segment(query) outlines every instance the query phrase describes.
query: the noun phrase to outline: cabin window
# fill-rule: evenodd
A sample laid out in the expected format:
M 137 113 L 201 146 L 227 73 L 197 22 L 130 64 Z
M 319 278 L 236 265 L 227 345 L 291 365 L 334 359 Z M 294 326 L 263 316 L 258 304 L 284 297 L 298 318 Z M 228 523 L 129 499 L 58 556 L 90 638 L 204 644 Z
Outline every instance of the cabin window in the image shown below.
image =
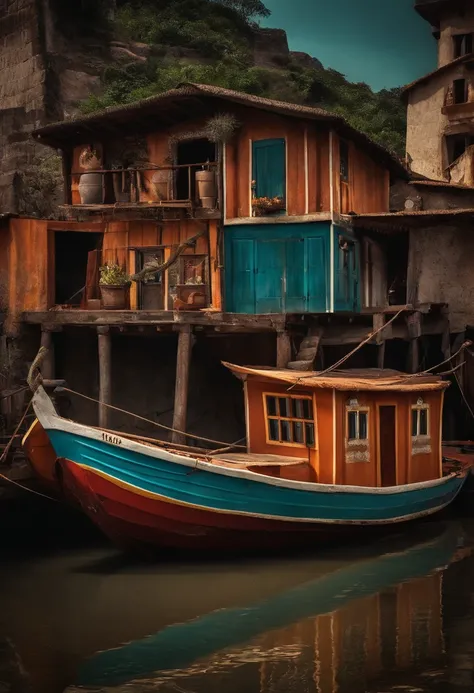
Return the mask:
M 298 445 L 310 447 L 315 447 L 315 427 L 312 397 L 290 396 L 283 396 L 275 394 L 265 394 L 264 398 L 267 430 L 267 442 L 288 445 Z
M 430 406 L 424 402 L 422 398 L 419 398 L 416 405 L 412 406 L 411 413 L 411 429 L 412 455 L 423 454 L 427 454 L 431 453 L 430 420 Z
M 348 440 L 368 440 L 368 411 L 359 409 L 349 409 L 347 413 L 347 422 Z
M 259 213 L 283 212 L 286 207 L 286 147 L 285 138 L 252 141 L 252 201 L 253 210 Z
M 454 59 L 473 53 L 474 49 L 473 33 L 467 34 L 461 34 L 453 36 L 454 52 Z
M 369 408 L 365 406 L 361 406 L 357 398 L 350 398 L 346 405 L 346 425 L 345 448 L 345 462 L 349 463 L 370 462 L 369 430 Z
M 474 136 L 467 133 L 463 134 L 451 135 L 446 137 L 447 152 L 448 158 L 448 165 L 452 164 L 463 155 L 470 146 L 474 145 Z
M 454 104 L 462 104 L 468 102 L 468 82 L 464 79 L 458 79 L 453 82 L 453 94 Z
M 420 399 L 417 404 L 412 407 L 412 437 L 429 436 L 429 405 L 424 403 Z

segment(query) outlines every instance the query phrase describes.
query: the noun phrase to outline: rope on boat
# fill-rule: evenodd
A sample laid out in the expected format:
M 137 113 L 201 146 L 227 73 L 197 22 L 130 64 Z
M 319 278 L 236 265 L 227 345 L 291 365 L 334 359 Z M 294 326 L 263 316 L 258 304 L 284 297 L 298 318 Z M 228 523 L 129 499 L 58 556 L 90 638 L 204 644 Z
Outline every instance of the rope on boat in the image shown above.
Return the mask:
M 317 376 L 322 376 L 337 369 L 366 344 L 398 318 L 402 313 L 408 310 L 408 309 L 404 307 L 399 310 L 390 320 L 376 330 L 372 332 L 352 350 L 338 361 L 324 370 L 317 373 Z M 313 374 L 306 376 L 302 376 L 287 390 L 289 391 L 298 385 L 300 381 L 309 378 L 315 378 L 314 372 Z
M 185 436 L 189 438 L 193 438 L 201 441 L 228 447 L 236 447 L 245 448 L 245 446 L 230 443 L 212 439 L 178 430 L 123 409 L 112 405 L 100 402 L 96 399 L 66 387 L 61 387 L 61 391 L 73 394 L 111 409 L 130 416 L 165 430 Z M 126 436 L 126 432 L 122 435 Z

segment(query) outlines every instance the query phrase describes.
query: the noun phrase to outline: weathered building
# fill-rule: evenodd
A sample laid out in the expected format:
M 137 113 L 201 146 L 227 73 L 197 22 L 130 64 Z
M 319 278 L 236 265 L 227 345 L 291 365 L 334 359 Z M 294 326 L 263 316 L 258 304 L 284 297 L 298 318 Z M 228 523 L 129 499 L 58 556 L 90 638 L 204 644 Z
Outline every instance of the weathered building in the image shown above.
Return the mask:
M 404 88 L 408 111 L 407 148 L 407 159 L 412 171 L 432 179 L 441 180 L 474 186 L 473 152 L 474 154 L 474 7 L 469 0 L 416 0 L 415 9 L 432 25 L 435 38 L 438 43 L 438 68 Z
M 29 328 L 30 334 L 42 331 L 42 344 L 49 347 L 48 374 L 66 378 L 73 387 L 101 400 L 161 421 L 185 430 L 189 383 L 189 429 L 237 437 L 243 426 L 241 394 L 238 384 L 220 365 L 220 360 L 251 364 L 305 367 L 328 365 L 393 316 L 398 318 L 384 333 L 370 340 L 369 352 L 357 363 L 372 365 L 385 363 L 384 338 L 412 339 L 406 315 L 417 313 L 400 291 L 401 305 L 389 304 L 389 289 L 397 278 L 400 252 L 391 241 L 353 230 L 352 221 L 358 214 L 389 213 L 390 182 L 407 177 L 404 167 L 385 150 L 335 116 L 319 109 L 272 101 L 209 86 L 190 84 L 140 103 L 99 114 L 46 126 L 33 133 L 36 141 L 62 151 L 66 197 L 61 220 L 11 219 L 3 234 L 5 270 L 8 279 L 8 329 Z M 113 311 L 101 306 L 100 266 L 116 264 L 133 279 L 128 298 Z M 101 423 L 121 426 L 121 416 L 101 407 Z M 91 422 L 96 420 L 96 404 L 88 402 L 80 410 Z M 426 324 L 438 319 L 439 308 L 425 304 Z M 400 363 L 388 353 L 387 362 L 405 368 L 404 351 Z M 142 272 L 152 261 L 156 269 L 144 279 Z M 94 170 L 84 167 L 93 153 L 96 163 Z M 224 410 L 231 411 L 224 426 L 219 420 Z M 92 180 L 96 186 L 93 199 L 89 198 Z

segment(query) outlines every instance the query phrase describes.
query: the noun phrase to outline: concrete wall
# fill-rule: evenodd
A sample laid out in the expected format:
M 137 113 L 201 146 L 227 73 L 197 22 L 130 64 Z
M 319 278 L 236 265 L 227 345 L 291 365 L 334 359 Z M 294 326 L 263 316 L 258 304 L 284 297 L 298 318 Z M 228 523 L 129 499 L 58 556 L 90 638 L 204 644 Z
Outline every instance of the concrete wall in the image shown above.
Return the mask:
M 438 65 L 442 66 L 450 62 L 454 59 L 454 55 L 453 36 L 456 34 L 474 32 L 474 7 L 469 7 L 462 14 L 460 13 L 447 17 L 442 18 L 440 26 L 440 37 L 438 45 Z
M 423 185 L 410 184 L 404 181 L 398 181 L 391 187 L 390 194 L 390 211 L 403 211 L 405 207 L 405 201 L 409 198 L 413 199 L 417 198 L 421 199 L 422 210 L 445 210 L 461 208 L 474 209 L 474 190 L 470 188 L 463 189 L 454 187 L 439 187 Z
M 418 229 L 410 231 L 410 260 L 416 297 L 418 302 L 447 303 L 450 308 L 450 328 L 452 333 L 462 332 L 467 324 L 474 324 L 474 275 L 472 269 L 472 257 L 474 257 L 474 235 L 469 228 L 445 227 Z M 412 287 L 408 286 L 408 294 L 410 296 Z

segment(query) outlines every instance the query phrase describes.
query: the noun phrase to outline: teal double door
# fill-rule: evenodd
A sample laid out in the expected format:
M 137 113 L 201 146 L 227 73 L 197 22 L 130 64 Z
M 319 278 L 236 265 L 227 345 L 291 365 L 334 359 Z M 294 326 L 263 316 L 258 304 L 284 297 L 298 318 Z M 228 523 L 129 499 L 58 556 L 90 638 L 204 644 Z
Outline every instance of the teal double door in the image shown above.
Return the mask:
M 304 232 L 302 225 L 285 225 L 276 227 L 257 226 L 226 229 L 225 239 L 226 247 L 226 308 L 231 312 L 256 314 L 263 313 L 290 313 L 323 312 L 329 310 L 330 295 L 329 274 L 329 225 L 313 225 Z

